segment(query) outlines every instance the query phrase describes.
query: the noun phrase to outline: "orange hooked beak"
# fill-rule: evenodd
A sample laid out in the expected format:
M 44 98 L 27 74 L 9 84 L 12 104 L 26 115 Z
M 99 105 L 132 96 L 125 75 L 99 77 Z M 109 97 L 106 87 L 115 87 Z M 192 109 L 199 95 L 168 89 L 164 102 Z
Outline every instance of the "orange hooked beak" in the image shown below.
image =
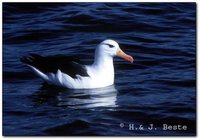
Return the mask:
M 132 56 L 128 55 L 125 53 L 119 48 L 118 48 L 117 52 L 117 56 L 118 56 L 124 59 L 125 60 L 131 62 L 129 63 L 133 63 L 134 60 Z

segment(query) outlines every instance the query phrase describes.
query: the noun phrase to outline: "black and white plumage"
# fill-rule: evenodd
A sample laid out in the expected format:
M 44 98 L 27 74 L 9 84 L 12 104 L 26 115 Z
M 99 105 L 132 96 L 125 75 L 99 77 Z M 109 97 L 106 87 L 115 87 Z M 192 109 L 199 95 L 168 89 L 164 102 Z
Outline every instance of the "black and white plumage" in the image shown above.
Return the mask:
M 117 42 L 108 39 L 100 43 L 97 47 L 95 51 L 95 56 L 94 63 L 91 65 L 83 65 L 79 63 L 80 61 L 66 57 L 54 56 L 44 57 L 37 54 L 31 54 L 27 56 L 21 58 L 21 62 L 25 63 L 27 65 L 40 77 L 50 84 L 51 84 L 68 88 L 73 89 L 85 89 L 98 88 L 108 86 L 113 84 L 114 82 L 114 76 L 113 57 L 117 55 L 118 56 L 123 58 L 128 61 L 133 62 L 133 58 L 129 55 L 125 54 L 120 48 Z
M 64 73 L 66 73 L 73 78 L 77 78 L 76 76 L 77 74 L 81 76 L 89 76 L 86 71 L 86 69 L 84 65 L 80 64 L 80 61 L 71 57 L 61 56 L 52 56 L 44 57 L 33 53 L 28 56 L 25 56 L 21 58 L 21 61 L 26 64 L 29 65 L 30 65 L 36 68 L 42 72 L 45 73 L 55 73 L 59 70 L 58 69 Z

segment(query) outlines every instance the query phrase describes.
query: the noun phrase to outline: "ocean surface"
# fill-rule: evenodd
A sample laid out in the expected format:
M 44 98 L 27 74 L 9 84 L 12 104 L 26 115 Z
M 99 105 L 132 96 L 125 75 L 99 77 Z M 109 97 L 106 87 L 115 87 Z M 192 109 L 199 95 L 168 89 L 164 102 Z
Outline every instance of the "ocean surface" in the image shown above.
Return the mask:
M 54 135 L 65 136 L 181 136 L 196 136 L 196 3 L 3 3 L 3 112 L 3 136 L 49 136 Z M 44 56 L 53 55 L 60 55 L 71 56 L 81 58 L 82 64 L 91 64 L 93 61 L 95 47 L 102 41 L 109 38 L 116 40 L 124 51 L 134 57 L 135 61 L 131 64 L 119 58 L 114 58 L 115 76 L 115 85 L 103 88 L 88 90 L 72 90 L 46 86 L 41 79 L 34 74 L 29 68 L 20 62 L 21 57 L 30 53 L 36 53 Z M 154 129 L 148 129 L 153 123 Z M 162 125 L 169 126 L 167 130 Z M 175 129 L 177 125 L 179 130 Z

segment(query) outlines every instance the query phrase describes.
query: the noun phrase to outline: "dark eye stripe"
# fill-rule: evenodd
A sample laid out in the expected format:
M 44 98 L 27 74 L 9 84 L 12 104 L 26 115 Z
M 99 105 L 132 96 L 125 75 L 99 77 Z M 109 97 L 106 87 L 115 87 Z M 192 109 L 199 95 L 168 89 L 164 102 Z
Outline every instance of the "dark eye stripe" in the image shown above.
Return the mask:
M 114 46 L 110 44 L 104 43 L 104 44 L 109 46 L 111 48 L 115 47 Z

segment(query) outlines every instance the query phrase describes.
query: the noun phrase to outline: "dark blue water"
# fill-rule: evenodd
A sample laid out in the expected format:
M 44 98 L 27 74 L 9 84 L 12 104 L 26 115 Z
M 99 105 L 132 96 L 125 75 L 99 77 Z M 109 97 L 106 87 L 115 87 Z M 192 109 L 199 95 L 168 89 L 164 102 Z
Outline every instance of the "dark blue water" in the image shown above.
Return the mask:
M 73 135 L 80 136 L 87 135 L 116 136 L 121 135 L 126 136 L 151 135 L 175 135 L 179 136 L 188 135 L 196 135 L 196 3 L 44 3 L 30 3 L 26 4 L 20 3 L 3 3 L 3 135 L 9 136 L 18 135 Z M 92 63 L 95 47 L 102 41 L 108 38 L 116 40 L 124 51 L 134 56 L 135 60 L 132 65 L 118 58 L 114 59 L 115 69 L 115 85 L 101 89 L 85 90 L 64 90 L 44 85 L 42 80 L 32 73 L 33 72 L 20 62 L 19 58 L 32 52 L 40 54 L 45 56 L 58 54 L 82 58 L 83 63 L 88 64 Z M 164 130 L 162 124 L 187 126 L 186 130 Z M 147 129 L 150 123 L 156 127 L 152 130 Z M 133 123 L 137 130 L 132 129 Z M 139 129 L 139 125 L 143 127 L 143 130 Z

